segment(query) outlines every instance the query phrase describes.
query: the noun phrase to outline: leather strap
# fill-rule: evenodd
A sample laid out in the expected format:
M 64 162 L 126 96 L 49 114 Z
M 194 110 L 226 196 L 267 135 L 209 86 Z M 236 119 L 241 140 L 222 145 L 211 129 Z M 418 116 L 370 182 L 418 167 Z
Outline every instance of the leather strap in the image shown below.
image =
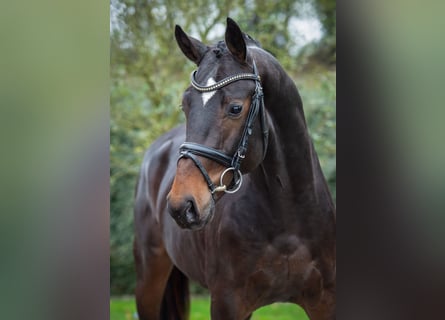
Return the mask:
M 232 158 L 226 155 L 220 151 L 213 148 L 207 147 L 196 143 L 190 142 L 183 142 L 180 147 L 180 153 L 181 155 L 186 152 L 195 154 L 196 155 L 205 157 L 213 160 L 217 162 L 226 167 L 230 167 L 232 162 Z
M 199 159 L 192 153 L 188 151 L 183 151 L 180 156 L 178 160 L 184 157 L 192 160 L 201 172 L 212 194 L 213 194 L 216 187 L 211 180 L 206 170 Z

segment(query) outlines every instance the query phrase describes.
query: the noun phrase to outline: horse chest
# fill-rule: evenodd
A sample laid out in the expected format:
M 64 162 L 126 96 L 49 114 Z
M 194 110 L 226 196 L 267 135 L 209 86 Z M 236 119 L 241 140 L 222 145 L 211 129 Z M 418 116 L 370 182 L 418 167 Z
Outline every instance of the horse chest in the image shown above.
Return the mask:
M 297 276 L 303 274 L 311 260 L 309 251 L 305 245 L 294 235 L 288 236 L 278 236 L 270 243 L 265 246 L 262 253 L 256 264 L 256 269 L 266 272 L 270 272 L 274 279 L 276 278 L 281 279 L 286 281 L 291 280 Z
M 287 301 L 298 298 L 302 291 L 307 285 L 307 281 L 312 275 L 315 268 L 308 248 L 294 235 L 285 235 L 277 237 L 271 242 L 264 247 L 256 262 L 251 269 L 251 273 L 247 276 L 244 289 L 244 296 L 253 303 L 258 303 L 259 300 L 264 301 L 271 299 L 275 301 Z

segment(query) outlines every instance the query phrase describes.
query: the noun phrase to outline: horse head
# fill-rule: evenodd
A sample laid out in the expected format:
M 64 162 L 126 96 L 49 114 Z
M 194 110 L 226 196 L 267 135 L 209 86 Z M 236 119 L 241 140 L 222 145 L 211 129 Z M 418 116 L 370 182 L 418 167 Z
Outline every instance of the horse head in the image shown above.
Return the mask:
M 261 82 L 261 78 L 252 55 L 250 47 L 258 47 L 258 43 L 240 30 L 239 26 L 228 17 L 224 40 L 210 47 L 196 39 L 187 35 L 180 27 L 176 25 L 175 34 L 177 42 L 184 55 L 199 67 L 192 73 L 191 84 L 183 94 L 182 106 L 186 119 L 186 142 L 181 145 L 176 174 L 170 191 L 167 197 L 169 212 L 180 227 L 197 230 L 205 226 L 213 216 L 215 204 L 226 193 L 233 193 L 241 188 L 243 175 L 257 168 L 264 158 L 267 150 L 268 132 Z

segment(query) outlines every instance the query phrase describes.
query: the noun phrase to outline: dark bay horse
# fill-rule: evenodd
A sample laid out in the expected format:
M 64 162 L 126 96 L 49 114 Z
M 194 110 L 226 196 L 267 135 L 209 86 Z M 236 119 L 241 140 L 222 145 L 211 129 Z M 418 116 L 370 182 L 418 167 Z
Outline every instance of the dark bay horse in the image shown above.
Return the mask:
M 274 57 L 260 47 L 258 43 L 242 31 L 234 21 L 228 18 L 225 39 L 213 46 L 208 46 L 189 36 L 177 25 L 175 31 L 176 40 L 184 55 L 199 67 L 191 76 L 191 86 L 184 92 L 182 106 L 187 123 L 170 131 L 154 142 L 144 157 L 136 190 L 135 203 L 135 230 L 134 253 L 137 272 L 136 302 L 139 318 L 145 320 L 175 320 L 188 319 L 188 279 L 192 279 L 209 289 L 211 297 L 211 320 L 246 320 L 257 308 L 276 302 L 289 302 L 301 305 L 311 319 L 335 319 L 336 257 L 335 248 L 335 209 L 305 122 L 301 99 L 295 85 Z

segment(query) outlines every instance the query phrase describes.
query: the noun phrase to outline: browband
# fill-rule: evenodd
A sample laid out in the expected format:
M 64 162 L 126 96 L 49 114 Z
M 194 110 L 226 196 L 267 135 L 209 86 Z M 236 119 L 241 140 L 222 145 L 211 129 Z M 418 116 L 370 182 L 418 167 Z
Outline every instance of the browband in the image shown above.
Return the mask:
M 250 80 L 259 81 L 261 80 L 259 75 L 248 73 L 243 73 L 232 76 L 227 77 L 209 86 L 202 86 L 195 81 L 195 77 L 197 70 L 196 70 L 192 72 L 191 77 L 191 85 L 197 90 L 201 92 L 205 92 L 214 91 L 223 87 L 231 83 L 241 80 Z

